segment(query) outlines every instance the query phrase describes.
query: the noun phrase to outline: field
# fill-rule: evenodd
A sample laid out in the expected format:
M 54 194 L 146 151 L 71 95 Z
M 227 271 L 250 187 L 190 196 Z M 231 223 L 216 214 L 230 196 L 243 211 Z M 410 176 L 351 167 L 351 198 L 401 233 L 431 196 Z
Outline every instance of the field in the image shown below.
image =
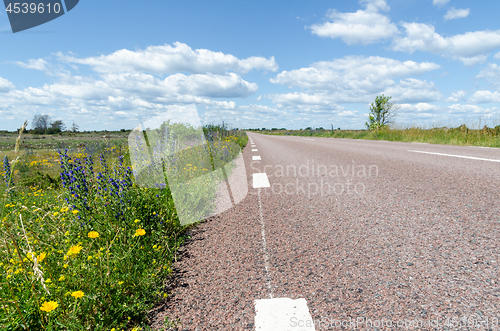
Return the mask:
M 187 237 L 187 230 L 196 224 L 181 225 L 168 185 L 157 187 L 143 187 L 136 182 L 136 172 L 132 166 L 127 142 L 128 132 L 101 132 L 48 136 L 22 135 L 16 144 L 17 134 L 4 133 L 1 139 L 3 166 L 1 191 L 0 258 L 0 323 L 3 330 L 148 330 L 148 311 L 168 296 L 167 286 L 172 276 L 172 267 L 177 257 L 177 251 Z M 247 137 L 242 131 L 230 131 L 212 126 L 203 130 L 209 143 L 204 148 L 214 155 L 222 151 L 227 154 L 226 163 L 235 157 L 238 149 L 227 147 L 236 144 L 241 148 L 246 145 Z M 182 162 L 191 162 L 189 156 L 197 155 L 191 148 Z M 217 182 L 211 182 L 203 189 L 212 192 Z M 188 167 L 190 175 L 195 170 Z M 165 326 L 172 324 L 167 320 Z
M 492 147 L 500 147 L 500 125 L 489 127 L 485 126 L 481 128 L 470 128 L 465 125 L 461 125 L 456 127 L 445 127 L 423 128 L 416 127 L 398 128 L 385 128 L 378 130 L 334 130 L 314 129 L 310 128 L 303 130 L 257 130 L 256 132 L 273 135 L 285 135 L 304 136 L 325 137 L 376 140 L 429 143 L 434 144 L 441 144 L 462 145 Z

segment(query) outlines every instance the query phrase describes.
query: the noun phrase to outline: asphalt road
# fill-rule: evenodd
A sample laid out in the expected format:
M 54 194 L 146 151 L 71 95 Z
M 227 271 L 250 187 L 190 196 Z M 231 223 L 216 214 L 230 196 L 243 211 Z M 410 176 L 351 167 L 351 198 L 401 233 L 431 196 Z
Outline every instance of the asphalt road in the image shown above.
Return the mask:
M 500 328 L 500 276 L 498 267 L 500 256 L 500 149 L 361 140 L 275 136 L 248 133 L 255 146 L 248 145 L 243 152 L 249 188 L 248 196 L 233 208 L 200 224 L 183 250 L 184 254 L 176 266 L 177 283 L 169 300 L 155 314 L 156 321 L 180 319 L 178 330 L 369 330 L 434 330 L 457 329 L 494 330 Z M 288 309 L 285 326 L 272 327 L 272 318 L 283 319 Z M 266 186 L 261 177 L 268 177 L 269 187 L 253 188 L 254 184 Z M 281 298 L 297 299 L 289 306 Z M 254 183 L 254 173 L 267 174 L 257 176 Z

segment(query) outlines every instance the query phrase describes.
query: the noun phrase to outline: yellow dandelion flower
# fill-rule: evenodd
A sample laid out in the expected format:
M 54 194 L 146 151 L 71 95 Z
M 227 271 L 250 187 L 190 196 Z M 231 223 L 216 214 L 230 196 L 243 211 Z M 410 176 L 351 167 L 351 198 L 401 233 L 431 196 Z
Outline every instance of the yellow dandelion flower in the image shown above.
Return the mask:
M 65 276 L 63 275 L 57 280 L 60 281 L 64 281 L 65 280 Z
M 40 253 L 37 257 L 37 261 L 39 262 L 42 262 L 46 257 L 46 253 L 44 252 Z
M 68 268 L 68 264 L 64 264 L 63 267 L 64 268 Z
M 97 238 L 99 237 L 99 233 L 96 231 L 92 231 L 88 233 L 88 237 L 91 238 Z
M 68 251 L 67 255 L 69 256 L 78 254 L 81 251 L 82 247 L 83 246 L 77 245 L 76 246 L 72 246 Z
M 82 291 L 75 291 L 71 293 L 71 297 L 72 296 L 76 298 L 80 298 L 84 296 L 84 292 Z
M 58 304 L 57 302 L 53 301 L 47 301 L 49 302 L 44 302 L 40 308 L 40 310 L 47 312 L 49 312 L 57 308 Z
M 72 213 L 76 215 L 79 211 L 77 210 L 73 210 Z
M 53 216 L 55 216 L 59 215 L 59 212 L 55 212 L 54 211 Z
M 146 234 L 146 231 L 144 229 L 140 228 L 136 230 L 135 235 L 136 236 L 142 236 Z
M 133 221 L 135 222 L 133 223 L 136 223 L 141 222 L 139 221 L 141 220 L 137 219 Z

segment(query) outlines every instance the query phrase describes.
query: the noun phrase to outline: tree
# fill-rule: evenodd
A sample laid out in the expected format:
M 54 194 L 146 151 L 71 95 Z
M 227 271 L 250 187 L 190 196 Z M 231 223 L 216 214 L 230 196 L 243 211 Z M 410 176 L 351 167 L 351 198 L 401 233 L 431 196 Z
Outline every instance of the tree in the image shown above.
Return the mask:
M 390 96 L 386 96 L 385 97 L 383 93 L 381 96 L 377 96 L 374 103 L 371 103 L 369 118 L 369 121 L 365 123 L 367 129 L 372 130 L 376 130 L 380 128 L 384 127 L 392 123 L 396 112 L 399 108 L 399 105 L 389 102 L 392 97 Z
M 65 130 L 65 126 L 63 122 L 61 120 L 57 120 L 55 121 L 50 123 L 50 127 L 46 130 L 46 133 L 51 134 L 59 133 Z
M 79 127 L 73 120 L 73 123 L 71 127 L 71 131 L 74 133 L 76 133 L 78 131 Z
M 40 115 L 38 114 L 34 116 L 32 123 L 32 129 L 36 132 L 34 133 L 43 134 L 45 133 L 47 129 L 49 124 L 50 118 L 48 115 Z

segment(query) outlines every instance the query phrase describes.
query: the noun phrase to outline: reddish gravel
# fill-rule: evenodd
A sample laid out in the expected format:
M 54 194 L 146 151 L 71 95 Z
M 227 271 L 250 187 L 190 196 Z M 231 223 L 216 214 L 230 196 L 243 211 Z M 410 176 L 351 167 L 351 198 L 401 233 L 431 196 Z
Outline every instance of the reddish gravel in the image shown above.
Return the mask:
M 273 137 L 249 133 L 260 151 L 252 153 L 249 145 L 244 151 L 249 183 L 252 173 L 266 170 L 273 189 L 261 189 L 262 204 L 270 266 L 270 277 L 275 297 L 305 298 L 318 330 L 342 329 L 441 330 L 495 330 L 500 328 L 500 277 L 498 268 L 500 256 L 500 219 L 498 199 L 500 194 L 500 163 L 407 152 L 416 150 L 493 159 L 500 159 L 500 150 L 466 147 L 320 138 L 310 140 L 300 137 Z M 254 329 L 254 300 L 268 298 L 258 206 L 257 190 L 250 187 L 248 197 L 234 208 L 198 226 L 191 241 L 184 247 L 184 256 L 176 266 L 177 284 L 170 299 L 155 314 L 156 326 L 167 316 L 172 320 L 179 318 L 182 325 L 175 330 L 237 330 Z M 348 171 L 335 178 L 327 174 L 303 177 L 281 176 L 279 165 L 285 166 L 308 164 L 344 167 L 377 165 L 379 176 L 364 177 Z M 307 185 L 321 185 L 321 181 L 338 187 L 357 184 L 358 192 L 307 195 Z M 306 192 L 281 193 L 277 189 L 289 183 L 289 192 L 298 180 Z M 251 163 L 251 155 L 260 155 L 263 161 Z M 457 321 L 464 316 L 467 320 L 460 326 Z M 456 324 L 444 326 L 446 321 Z

